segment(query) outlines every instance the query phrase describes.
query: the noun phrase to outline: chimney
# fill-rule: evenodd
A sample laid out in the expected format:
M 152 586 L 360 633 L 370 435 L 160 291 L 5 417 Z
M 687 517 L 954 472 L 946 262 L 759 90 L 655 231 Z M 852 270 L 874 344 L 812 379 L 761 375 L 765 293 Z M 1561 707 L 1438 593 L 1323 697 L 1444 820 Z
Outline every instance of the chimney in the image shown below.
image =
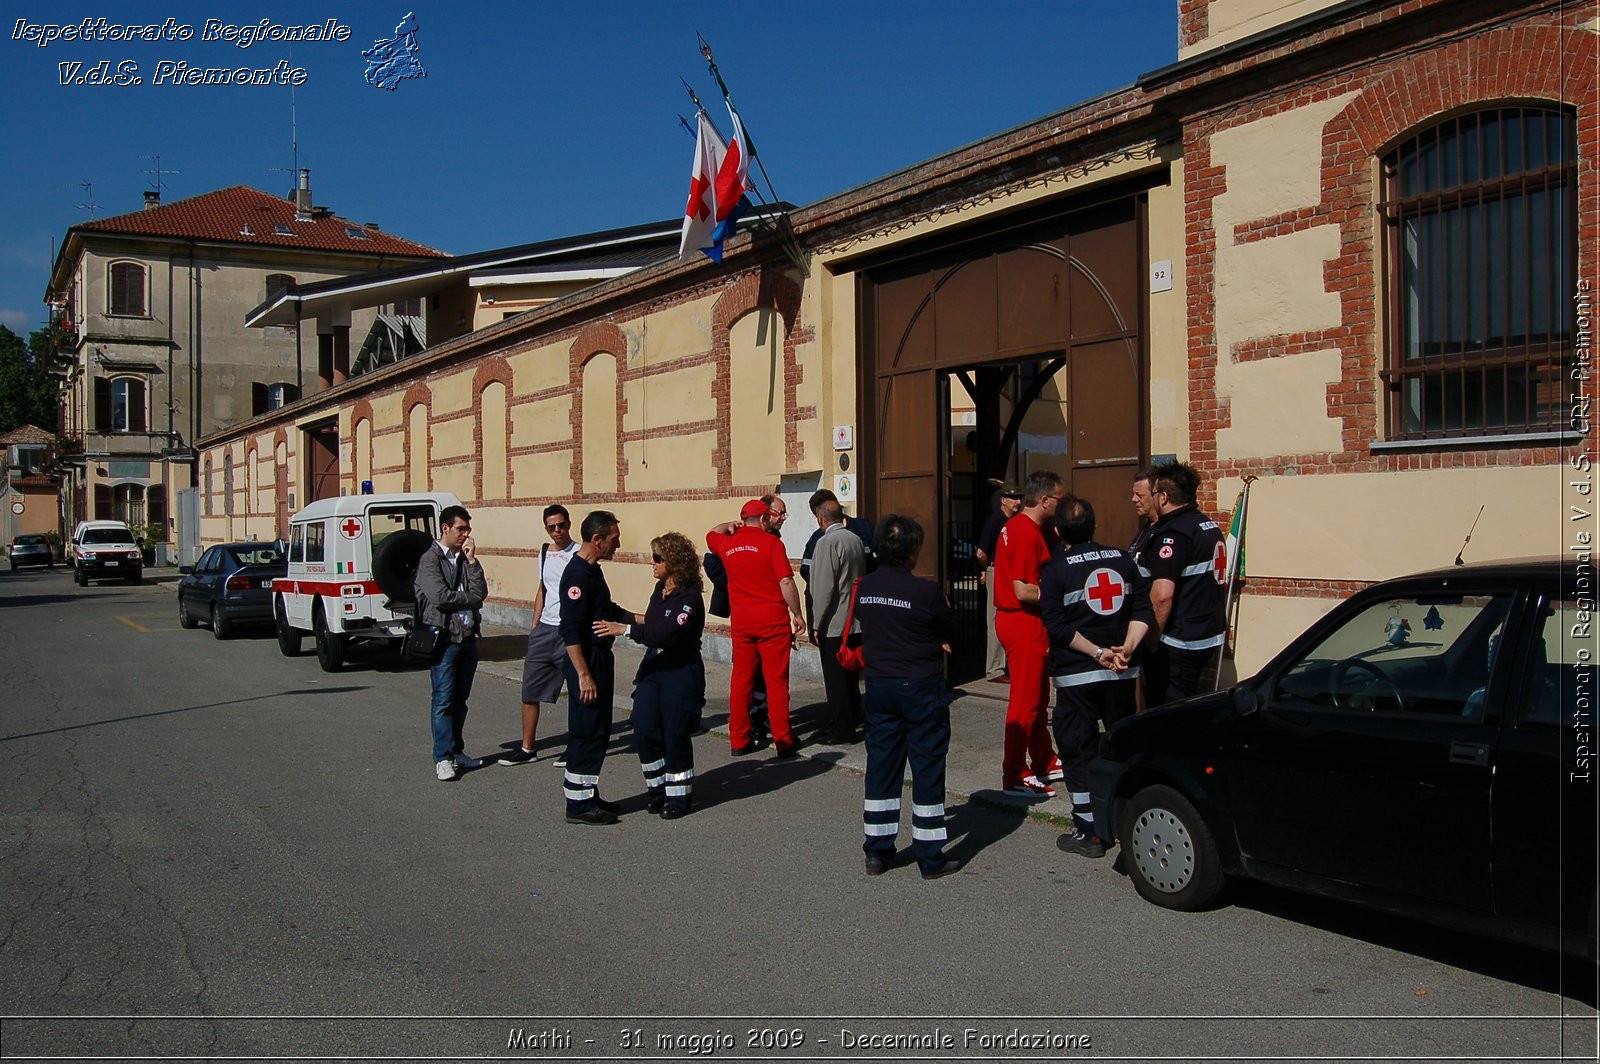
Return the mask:
M 150 210 L 161 206 L 159 190 L 146 190 L 144 193 L 144 210 Z
M 313 221 L 312 196 L 308 168 L 301 168 L 299 172 L 299 183 L 295 198 L 297 221 Z

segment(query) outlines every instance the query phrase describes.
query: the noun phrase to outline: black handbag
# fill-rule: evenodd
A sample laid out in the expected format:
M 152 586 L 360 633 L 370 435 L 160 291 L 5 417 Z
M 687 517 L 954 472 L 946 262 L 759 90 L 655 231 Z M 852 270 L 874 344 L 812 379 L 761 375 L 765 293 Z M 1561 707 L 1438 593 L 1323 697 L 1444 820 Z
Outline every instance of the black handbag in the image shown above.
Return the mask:
M 449 637 L 448 627 L 424 623 L 421 619 L 426 599 L 419 594 L 415 606 L 416 611 L 415 618 L 402 645 L 402 658 L 408 661 L 432 663 L 438 656 Z M 459 584 L 461 566 L 465 562 L 458 562 L 455 583 Z

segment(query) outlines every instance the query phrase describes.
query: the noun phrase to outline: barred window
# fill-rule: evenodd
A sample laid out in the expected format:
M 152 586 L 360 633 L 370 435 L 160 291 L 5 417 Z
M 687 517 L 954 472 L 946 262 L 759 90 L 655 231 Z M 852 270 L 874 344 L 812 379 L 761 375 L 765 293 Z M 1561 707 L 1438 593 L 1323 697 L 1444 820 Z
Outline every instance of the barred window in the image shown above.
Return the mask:
M 1576 267 L 1576 120 L 1570 108 L 1524 106 L 1482 110 L 1449 118 L 1411 137 L 1383 159 L 1384 279 L 1389 308 L 1383 378 L 1389 399 L 1389 436 L 1397 440 L 1559 431 L 1570 424 L 1563 370 L 1572 357 L 1574 322 L 1572 290 Z

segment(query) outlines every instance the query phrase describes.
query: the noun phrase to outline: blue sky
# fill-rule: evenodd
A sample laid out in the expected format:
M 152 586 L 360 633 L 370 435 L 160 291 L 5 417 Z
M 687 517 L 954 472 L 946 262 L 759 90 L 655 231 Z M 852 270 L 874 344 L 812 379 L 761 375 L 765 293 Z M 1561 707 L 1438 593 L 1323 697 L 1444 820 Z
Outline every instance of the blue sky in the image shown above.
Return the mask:
M 695 32 L 706 35 L 779 196 L 799 204 L 825 197 L 1115 88 L 1176 59 L 1176 0 L 893 2 L 814 0 L 781 8 L 660 2 L 431 4 L 410 2 L 249 5 L 218 0 L 209 6 L 174 1 L 164 4 L 6 4 L 0 31 L 0 129 L 10 150 L 0 187 L 0 322 L 24 334 L 42 323 L 52 241 L 88 218 L 139 210 L 159 155 L 166 202 L 239 183 L 281 194 L 291 186 L 291 91 L 283 86 L 156 85 L 162 60 L 199 67 L 270 67 L 287 59 L 307 72 L 295 94 L 300 165 L 310 167 L 315 200 L 341 215 L 456 254 L 673 217 L 683 211 L 692 143 L 675 118 L 693 112 L 678 77 L 687 78 L 726 131 L 719 95 L 696 48 Z M 97 16 L 114 23 L 189 25 L 195 33 L 187 42 L 56 41 L 44 46 L 14 38 L 17 23 L 72 24 Z M 406 12 L 415 11 L 419 57 L 428 75 L 385 92 L 366 83 L 362 50 L 393 32 Z M 203 42 L 206 20 L 253 25 L 263 18 L 294 26 L 336 20 L 353 31 L 348 42 Z M 136 63 L 140 85 L 60 85 L 59 63 Z

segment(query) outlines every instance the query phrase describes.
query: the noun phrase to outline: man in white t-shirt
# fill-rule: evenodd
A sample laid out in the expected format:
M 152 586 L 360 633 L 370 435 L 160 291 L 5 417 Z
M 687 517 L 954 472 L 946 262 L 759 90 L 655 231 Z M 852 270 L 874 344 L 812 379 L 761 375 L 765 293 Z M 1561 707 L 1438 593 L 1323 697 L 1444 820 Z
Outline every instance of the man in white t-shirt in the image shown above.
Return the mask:
M 564 664 L 567 659 L 566 649 L 559 632 L 560 614 L 560 581 L 568 562 L 581 547 L 570 535 L 571 519 L 565 507 L 554 503 L 543 510 L 543 523 L 551 543 L 541 548 L 539 561 L 540 579 L 533 606 L 533 616 L 522 680 L 522 746 L 500 757 L 503 765 L 527 764 L 536 758 L 536 738 L 541 703 L 554 703 L 559 698 L 564 682 Z

